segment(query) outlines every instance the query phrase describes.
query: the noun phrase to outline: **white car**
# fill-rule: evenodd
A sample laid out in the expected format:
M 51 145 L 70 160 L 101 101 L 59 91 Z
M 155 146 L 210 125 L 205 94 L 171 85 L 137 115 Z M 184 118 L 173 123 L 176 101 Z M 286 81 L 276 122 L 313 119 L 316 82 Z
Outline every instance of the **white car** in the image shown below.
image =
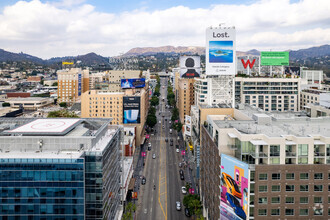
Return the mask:
M 151 143 L 149 143 L 148 146 L 151 147 Z
M 176 210 L 180 211 L 181 209 L 181 203 L 178 201 L 176 201 Z
M 155 153 L 154 155 L 153 153 L 152 158 L 155 159 L 156 157 Z
M 176 149 L 176 152 L 179 153 L 181 151 L 178 149 Z
M 182 186 L 182 193 L 185 194 L 187 193 L 186 188 L 185 186 Z

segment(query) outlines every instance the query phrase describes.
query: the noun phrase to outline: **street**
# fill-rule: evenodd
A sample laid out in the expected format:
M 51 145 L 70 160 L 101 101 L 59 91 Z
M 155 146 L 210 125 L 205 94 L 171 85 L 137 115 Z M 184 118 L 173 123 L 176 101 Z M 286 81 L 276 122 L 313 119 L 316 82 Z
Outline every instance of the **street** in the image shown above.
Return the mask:
M 170 133 L 171 125 L 169 122 L 171 118 L 171 109 L 166 108 L 167 102 L 167 78 L 161 78 L 161 87 L 159 101 L 159 106 L 156 113 L 157 117 L 157 123 L 153 129 L 157 131 L 156 134 L 150 135 L 149 143 L 151 143 L 151 150 L 148 152 L 148 142 L 144 148 L 143 148 L 146 153 L 144 168 L 141 175 L 146 178 L 146 185 L 140 185 L 137 203 L 137 208 L 136 219 L 146 219 L 150 220 L 159 219 L 189 219 L 184 215 L 183 195 L 180 188 L 186 184 L 186 178 L 190 179 L 190 173 L 188 174 L 187 170 L 184 170 L 185 181 L 180 179 L 179 170 L 185 168 L 179 168 L 179 164 L 183 159 L 181 152 L 184 148 L 183 141 L 179 142 L 177 132 L 173 130 L 171 135 Z M 181 205 L 181 211 L 176 210 L 176 201 L 180 201 Z M 180 146 L 180 153 L 176 153 L 176 145 Z M 157 155 L 155 159 L 151 158 L 153 154 Z M 173 141 L 173 146 L 170 146 L 171 138 Z M 162 100 L 163 96 L 166 100 Z M 169 141 L 165 141 L 166 137 Z M 156 188 L 154 191 L 154 184 Z

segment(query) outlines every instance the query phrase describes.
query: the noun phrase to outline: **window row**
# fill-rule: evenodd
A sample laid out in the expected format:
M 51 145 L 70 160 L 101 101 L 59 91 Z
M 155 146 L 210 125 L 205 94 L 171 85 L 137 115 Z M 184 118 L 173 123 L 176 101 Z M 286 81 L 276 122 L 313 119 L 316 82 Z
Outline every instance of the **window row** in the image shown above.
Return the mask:
M 314 180 L 323 180 L 324 176 L 323 173 L 314 173 Z M 281 174 L 279 173 L 272 173 L 271 175 L 271 179 L 274 180 L 280 180 L 281 178 Z M 300 173 L 300 180 L 308 180 L 309 178 L 309 173 Z M 259 180 L 268 180 L 268 174 L 266 173 L 260 173 L 259 176 Z M 286 180 L 294 180 L 295 178 L 295 173 L 287 173 L 286 176 Z M 330 173 L 328 176 L 328 179 L 330 179 Z
M 309 190 L 309 185 L 305 184 L 307 185 L 300 185 L 299 187 L 299 191 L 302 192 L 308 192 Z M 285 191 L 288 192 L 294 192 L 295 190 L 295 185 L 285 185 Z M 323 190 L 323 185 L 315 185 L 313 186 L 314 192 L 322 192 Z M 274 192 L 281 192 L 280 185 L 272 185 L 271 187 L 271 191 Z M 259 188 L 259 192 L 268 192 L 268 186 L 266 185 L 260 185 Z M 328 190 L 330 190 L 330 184 L 328 187 Z

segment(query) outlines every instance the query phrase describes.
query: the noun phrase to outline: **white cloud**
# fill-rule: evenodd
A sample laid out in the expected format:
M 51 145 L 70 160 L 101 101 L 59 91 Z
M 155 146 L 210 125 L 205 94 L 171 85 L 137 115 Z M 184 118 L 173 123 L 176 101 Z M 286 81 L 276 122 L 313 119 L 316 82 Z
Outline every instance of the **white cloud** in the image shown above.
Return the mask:
M 247 5 L 214 5 L 209 8 L 192 9 L 182 6 L 174 7 L 163 10 L 158 10 L 150 12 L 142 9 L 114 14 L 98 12 L 93 5 L 83 4 L 84 0 L 61 1 L 56 3 L 43 3 L 39 0 L 28 1 L 20 1 L 13 5 L 6 7 L 0 15 L 0 48 L 16 52 L 22 51 L 45 58 L 56 56 L 75 55 L 87 53 L 92 51 L 106 56 L 117 55 L 134 47 L 171 45 L 178 46 L 205 46 L 205 27 L 222 23 L 236 27 L 237 33 L 237 50 L 260 49 L 271 49 L 276 50 L 304 48 L 330 43 L 330 5 L 327 0 L 303 0 L 297 3 L 292 3 L 288 0 L 263 0 Z

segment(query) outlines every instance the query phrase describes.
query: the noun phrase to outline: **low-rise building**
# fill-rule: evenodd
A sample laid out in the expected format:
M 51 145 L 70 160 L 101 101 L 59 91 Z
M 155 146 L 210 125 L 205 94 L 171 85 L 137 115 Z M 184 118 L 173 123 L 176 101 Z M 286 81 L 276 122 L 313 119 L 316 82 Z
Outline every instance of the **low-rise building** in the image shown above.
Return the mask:
M 22 107 L 26 110 L 37 110 L 44 107 L 54 104 L 54 99 L 50 98 L 34 97 L 29 97 L 25 98 L 12 98 L 7 100 L 8 103 L 10 103 L 10 107 L 14 108 L 18 108 Z

